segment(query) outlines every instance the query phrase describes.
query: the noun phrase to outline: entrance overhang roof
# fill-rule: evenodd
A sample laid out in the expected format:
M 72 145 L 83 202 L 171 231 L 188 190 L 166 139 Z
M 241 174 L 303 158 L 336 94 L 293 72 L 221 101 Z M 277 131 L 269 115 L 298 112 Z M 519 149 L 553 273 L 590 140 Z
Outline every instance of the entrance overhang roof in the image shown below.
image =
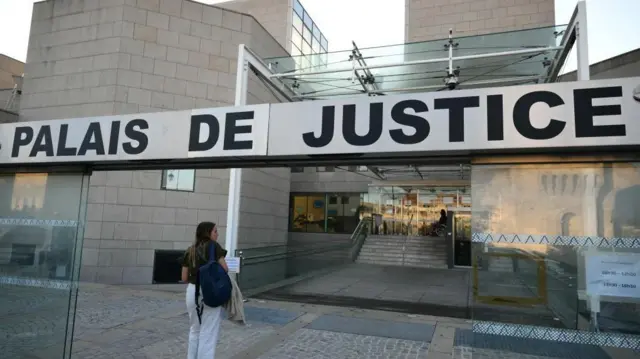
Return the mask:
M 566 31 L 574 32 L 574 18 L 571 24 L 473 36 L 456 37 L 454 32 L 446 39 L 360 49 L 354 42 L 351 50 L 304 56 L 283 57 L 264 59 L 273 73 L 272 78 L 280 80 L 294 95 L 293 100 L 310 100 L 363 95 L 376 96 L 398 93 L 438 91 L 452 89 L 464 89 L 550 82 L 555 81 L 576 39 Z

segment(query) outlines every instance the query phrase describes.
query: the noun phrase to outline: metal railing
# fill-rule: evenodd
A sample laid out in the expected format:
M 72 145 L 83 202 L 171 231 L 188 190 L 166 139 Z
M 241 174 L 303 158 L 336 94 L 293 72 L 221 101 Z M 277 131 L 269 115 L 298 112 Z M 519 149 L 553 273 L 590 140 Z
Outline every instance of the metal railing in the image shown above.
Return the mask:
M 327 240 L 260 247 L 236 250 L 236 256 L 240 258 L 240 272 L 236 278 L 242 290 L 254 289 L 320 270 L 328 269 L 354 261 L 357 257 L 369 231 L 371 219 L 367 218 L 360 221 L 349 239 Z

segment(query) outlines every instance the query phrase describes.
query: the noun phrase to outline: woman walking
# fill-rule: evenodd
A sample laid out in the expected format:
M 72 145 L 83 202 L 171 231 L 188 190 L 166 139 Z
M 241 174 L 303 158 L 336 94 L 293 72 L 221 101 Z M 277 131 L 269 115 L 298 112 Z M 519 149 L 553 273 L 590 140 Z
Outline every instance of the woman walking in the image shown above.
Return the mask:
M 182 280 L 188 283 L 185 297 L 190 323 L 188 350 L 188 359 L 210 359 L 215 358 L 215 352 L 220 328 L 222 307 L 209 307 L 201 303 L 203 307 L 201 317 L 197 316 L 198 306 L 196 302 L 196 278 L 198 269 L 209 261 L 210 246 L 214 246 L 215 259 L 228 273 L 228 267 L 225 261 L 226 252 L 217 241 L 218 235 L 216 224 L 211 222 L 202 222 L 197 226 L 194 244 L 188 248 L 183 258 L 182 271 Z

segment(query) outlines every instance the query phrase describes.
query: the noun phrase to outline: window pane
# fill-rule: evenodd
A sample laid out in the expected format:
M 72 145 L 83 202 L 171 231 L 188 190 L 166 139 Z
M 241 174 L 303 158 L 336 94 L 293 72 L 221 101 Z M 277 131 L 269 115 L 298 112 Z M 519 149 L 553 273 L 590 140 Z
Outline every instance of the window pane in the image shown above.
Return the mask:
M 195 183 L 195 170 L 164 170 L 162 177 L 162 189 L 170 190 L 189 191 L 194 191 Z
M 306 231 L 307 215 L 307 197 L 294 195 L 293 197 L 292 195 L 290 216 L 291 226 L 291 231 L 299 231 L 304 232 Z
M 300 16 L 302 17 L 304 12 L 304 10 L 302 6 L 298 0 L 294 0 L 293 3 L 293 8 L 296 13 Z
M 333 166 L 324 166 L 322 167 L 316 167 L 316 171 L 319 172 L 335 172 L 335 167 Z
M 312 28 L 313 26 L 313 22 L 311 18 L 307 12 L 305 10 L 304 15 L 304 23 L 308 28 Z
M 303 28 L 303 32 L 302 34 L 304 39 L 309 43 L 311 43 L 312 39 L 311 31 L 306 27 Z
M 291 167 L 291 172 L 294 173 L 303 173 L 304 171 L 304 167 Z
M 302 48 L 302 37 L 300 33 L 296 30 L 292 30 L 292 41 L 298 48 Z
M 301 18 L 296 14 L 294 12 L 293 17 L 293 24 L 294 28 L 300 32 L 302 31 L 303 26 L 303 22 Z
M 321 42 L 322 48 L 326 49 L 325 50 L 325 51 L 328 50 L 328 43 L 327 39 L 323 36 L 322 35 Z
M 320 53 L 320 51 L 321 51 L 319 42 L 314 37 L 313 42 L 313 44 L 312 45 L 314 53 Z
M 360 203 L 360 193 L 355 193 L 351 194 L 330 194 L 328 198 L 327 211 L 327 231 L 333 233 L 352 233 L 355 229 L 360 219 L 359 207 Z
M 302 46 L 302 52 L 306 55 L 310 55 L 312 52 L 311 46 L 305 41 L 303 41 Z
M 325 196 L 323 193 L 318 195 L 311 195 L 307 197 L 307 209 L 308 213 L 307 218 L 307 232 L 325 232 Z
M 321 32 L 317 26 L 318 25 L 314 24 L 313 29 L 313 34 L 316 39 L 320 40 L 322 36 Z
M 298 46 L 294 43 L 292 41 L 292 50 L 291 55 L 294 57 L 302 55 L 302 53 Z

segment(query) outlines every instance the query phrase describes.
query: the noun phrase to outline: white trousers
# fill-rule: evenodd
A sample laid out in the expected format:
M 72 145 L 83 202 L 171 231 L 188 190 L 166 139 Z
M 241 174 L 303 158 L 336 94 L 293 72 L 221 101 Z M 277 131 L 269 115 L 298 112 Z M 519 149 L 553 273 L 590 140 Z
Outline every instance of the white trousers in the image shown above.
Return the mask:
M 222 307 L 213 308 L 205 305 L 202 314 L 200 323 L 197 315 L 195 299 L 195 284 L 188 284 L 185 299 L 190 322 L 190 326 L 187 359 L 214 359 L 221 321 L 221 313 Z M 200 295 L 199 299 L 203 298 Z

